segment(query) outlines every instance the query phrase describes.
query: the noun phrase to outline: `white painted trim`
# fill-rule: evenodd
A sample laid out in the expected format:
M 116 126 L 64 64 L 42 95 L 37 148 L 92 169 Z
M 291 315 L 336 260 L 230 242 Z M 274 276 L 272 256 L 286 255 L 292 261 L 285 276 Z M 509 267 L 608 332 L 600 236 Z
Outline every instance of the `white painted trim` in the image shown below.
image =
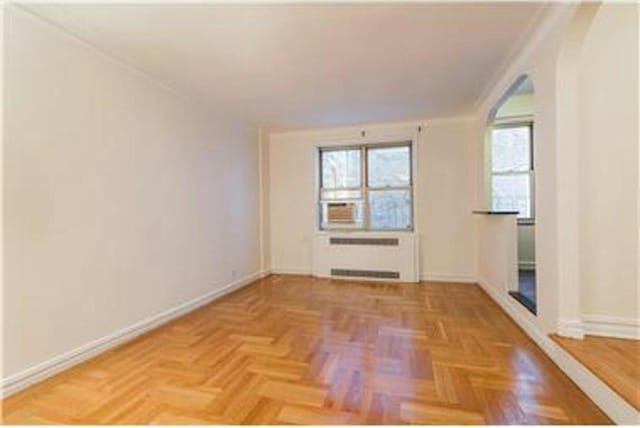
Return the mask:
M 6 397 L 37 382 L 41 381 L 107 350 L 132 339 L 158 326 L 209 303 L 214 300 L 243 287 L 267 275 L 265 272 L 256 272 L 196 298 L 171 308 L 107 335 L 72 350 L 2 379 L 0 386 L 0 397 Z
M 482 281 L 478 283 L 487 293 L 525 332 L 574 383 L 617 424 L 635 425 L 640 423 L 640 413 L 629 403 L 611 389 L 600 379 L 564 350 L 543 332 L 530 320 L 524 317 L 510 302 L 514 299 L 509 299 L 504 295 L 500 295 L 497 288 L 492 287 Z
M 400 279 L 384 278 L 353 277 L 345 276 L 335 276 L 320 274 L 310 274 L 314 278 L 325 279 L 334 281 L 351 282 L 357 281 L 358 282 L 385 283 L 384 284 L 394 283 L 401 284 L 415 284 L 416 282 L 409 281 Z
M 629 318 L 600 315 L 583 315 L 579 327 L 583 330 L 584 334 L 590 335 L 631 339 L 640 339 L 640 319 Z
M 563 336 L 577 338 L 581 338 L 585 335 L 589 335 L 630 339 L 640 339 L 640 320 L 631 318 L 626 318 L 597 315 L 584 315 L 581 320 L 560 320 L 558 327 L 558 333 Z
M 423 273 L 421 276 L 421 281 L 426 282 L 437 282 L 458 283 L 475 284 L 476 280 L 473 276 L 467 275 L 446 274 L 430 273 Z
M 583 320 L 586 334 L 590 335 L 629 339 L 633 339 L 640 340 L 640 327 L 637 325 L 631 325 L 619 323 L 604 322 Z
M 265 196 L 265 187 L 268 186 L 268 177 L 265 177 L 265 167 L 266 157 L 270 154 L 266 151 L 265 153 L 264 134 L 262 129 L 258 129 L 257 143 L 258 149 L 258 188 L 259 210 L 259 225 L 258 229 L 260 270 L 266 270 L 266 265 L 267 253 L 265 233 L 268 226 L 266 221 L 267 215 Z
M 428 273 L 420 275 L 420 281 L 425 282 L 454 283 L 462 283 L 472 285 L 477 283 L 476 279 L 472 276 L 443 274 L 432 274 Z M 294 268 L 274 268 L 267 272 L 272 274 L 293 275 L 297 275 L 314 276 L 309 270 Z M 334 279 L 340 279 L 340 278 L 328 276 L 315 276 L 319 278 Z M 366 280 L 366 278 L 358 278 L 358 280 Z M 397 281 L 388 281 L 392 283 Z M 348 280 L 354 280 L 349 278 Z
M 585 336 L 585 331 L 584 326 L 581 320 L 573 320 L 561 319 L 558 323 L 558 334 L 562 336 L 573 338 L 581 339 Z
M 535 270 L 536 264 L 536 262 L 534 261 L 526 261 L 522 260 L 524 261 L 518 261 L 518 268 L 524 270 Z
M 5 90 L 4 86 L 5 78 L 5 54 L 0 55 L 0 109 L 4 112 L 5 102 Z M 6 18 L 5 13 L 6 1 L 0 4 L 0 26 L 2 29 L 0 32 L 0 44 L 4 48 L 3 53 L 6 52 Z M 0 290 L 0 308 L 4 308 L 4 296 L 5 292 L 4 271 L 4 250 L 5 244 L 0 245 L 0 279 L 2 286 L 2 290 Z M 4 353 L 2 349 L 4 342 L 4 326 L 0 320 L 0 378 L 2 375 L 2 371 L 4 367 Z M 4 198 L 0 198 L 0 236 L 5 238 L 4 205 Z M 0 138 L 3 148 L 6 141 L 5 135 L 4 115 L 0 115 Z M 0 151 L 0 165 L 5 165 L 4 160 L 4 151 Z M 0 188 L 4 189 L 4 174 L 0 174 Z M 4 318 L 0 317 L 3 320 Z
M 428 273 L 420 275 L 420 281 L 437 282 L 463 283 L 474 284 L 476 283 L 476 279 L 472 276 L 443 274 L 435 274 Z M 292 268 L 273 268 L 268 272 L 273 274 L 294 275 L 306 275 L 311 276 L 313 275 L 311 271 L 306 269 Z M 327 276 L 326 278 L 335 278 L 333 277 Z
M 311 269 L 297 268 L 276 267 L 272 267 L 269 271 L 271 274 L 294 275 L 298 275 L 311 276 L 312 274 Z

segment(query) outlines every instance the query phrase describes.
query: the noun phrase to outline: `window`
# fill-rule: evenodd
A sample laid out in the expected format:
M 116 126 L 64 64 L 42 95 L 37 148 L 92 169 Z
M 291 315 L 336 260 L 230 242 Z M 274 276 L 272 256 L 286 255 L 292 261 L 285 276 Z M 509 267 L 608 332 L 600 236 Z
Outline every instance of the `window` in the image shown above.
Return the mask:
M 534 177 L 532 141 L 532 123 L 512 124 L 496 125 L 492 131 L 492 209 L 498 211 L 518 211 L 518 217 L 521 221 L 534 219 L 534 205 L 533 201 Z
M 366 145 L 346 148 L 342 147 L 321 148 L 319 153 L 320 165 L 320 187 L 319 194 L 320 216 L 320 229 L 399 230 L 412 230 L 413 226 L 411 147 L 409 143 L 400 144 Z

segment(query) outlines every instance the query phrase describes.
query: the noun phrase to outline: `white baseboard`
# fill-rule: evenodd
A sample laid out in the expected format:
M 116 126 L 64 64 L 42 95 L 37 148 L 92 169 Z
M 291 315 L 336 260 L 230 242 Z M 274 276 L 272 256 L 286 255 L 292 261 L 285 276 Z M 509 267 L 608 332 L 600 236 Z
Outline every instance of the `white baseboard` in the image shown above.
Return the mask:
M 640 423 L 640 413 L 630 404 L 610 388 L 600 379 L 564 350 L 514 307 L 512 303 L 513 299 L 509 299 L 506 295 L 500 295 L 496 288 L 490 286 L 482 281 L 478 283 L 495 302 L 503 308 L 507 313 L 540 347 L 561 370 L 597 405 L 617 424 L 636 425 Z
M 437 282 L 463 283 L 476 284 L 476 279 L 471 276 L 426 273 L 420 276 L 420 281 Z M 307 269 L 295 268 L 285 268 L 277 267 L 269 269 L 269 273 L 273 274 L 292 275 L 313 275 L 313 272 Z M 329 276 L 322 276 L 318 275 L 319 278 L 336 279 L 335 277 Z M 366 278 L 362 278 L 362 280 L 366 280 Z
M 302 275 L 307 276 L 312 275 L 312 274 L 311 270 L 307 269 L 295 268 L 272 268 L 268 271 L 272 274 L 293 275 Z
M 156 327 L 206 304 L 231 292 L 241 288 L 265 276 L 266 272 L 257 272 L 184 303 L 169 309 L 122 329 L 31 367 L 18 373 L 3 378 L 0 385 L 0 397 L 6 397 L 37 382 L 41 381 L 107 350 L 132 339 Z
M 433 282 L 454 283 L 461 283 L 476 284 L 476 279 L 470 276 L 465 276 L 441 274 L 422 274 L 419 281 Z M 268 272 L 272 274 L 293 275 L 309 275 L 327 279 L 342 279 L 338 277 L 320 275 L 315 275 L 310 271 L 305 269 L 289 268 L 273 268 Z M 379 279 L 355 278 L 356 279 L 366 281 L 368 280 L 373 282 L 380 281 Z M 392 280 L 385 280 L 385 282 L 402 282 L 404 281 Z M 346 280 L 355 280 L 352 278 L 342 278 Z
M 442 274 L 426 273 L 421 274 L 421 281 L 430 282 L 439 282 L 462 283 L 475 284 L 476 280 L 473 276 L 459 275 Z
M 582 322 L 584 326 L 585 334 L 630 339 L 640 339 L 640 319 L 615 317 L 599 315 L 584 315 Z
M 640 320 L 631 318 L 626 318 L 597 315 L 584 315 L 581 320 L 560 320 L 558 328 L 558 333 L 563 336 L 577 338 L 581 338 L 587 335 L 610 337 L 629 339 L 640 339 Z
M 580 320 L 573 320 L 561 319 L 558 323 L 558 334 L 562 336 L 567 337 L 579 339 L 583 338 L 585 334 L 585 330 L 583 322 Z

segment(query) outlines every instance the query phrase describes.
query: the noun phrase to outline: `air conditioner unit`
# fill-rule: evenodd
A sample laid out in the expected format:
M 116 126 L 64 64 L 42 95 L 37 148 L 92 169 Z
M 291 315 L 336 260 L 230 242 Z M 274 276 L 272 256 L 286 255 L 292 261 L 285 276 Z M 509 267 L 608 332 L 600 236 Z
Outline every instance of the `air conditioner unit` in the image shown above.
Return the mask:
M 343 202 L 331 202 L 327 204 L 327 218 L 329 223 L 336 224 L 344 223 L 351 224 L 355 223 L 355 203 Z

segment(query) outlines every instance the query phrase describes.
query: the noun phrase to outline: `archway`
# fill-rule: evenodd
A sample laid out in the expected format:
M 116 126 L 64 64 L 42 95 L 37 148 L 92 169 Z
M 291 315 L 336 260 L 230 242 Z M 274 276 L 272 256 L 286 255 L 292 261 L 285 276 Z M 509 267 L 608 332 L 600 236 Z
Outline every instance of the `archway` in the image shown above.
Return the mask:
M 535 315 L 537 311 L 537 298 L 535 240 L 535 196 L 534 115 L 535 111 L 534 88 L 531 78 L 526 75 L 520 75 L 498 100 L 489 113 L 487 136 L 488 140 L 487 151 L 489 179 L 489 197 L 491 210 L 517 212 L 517 280 L 507 286 L 509 294 Z

